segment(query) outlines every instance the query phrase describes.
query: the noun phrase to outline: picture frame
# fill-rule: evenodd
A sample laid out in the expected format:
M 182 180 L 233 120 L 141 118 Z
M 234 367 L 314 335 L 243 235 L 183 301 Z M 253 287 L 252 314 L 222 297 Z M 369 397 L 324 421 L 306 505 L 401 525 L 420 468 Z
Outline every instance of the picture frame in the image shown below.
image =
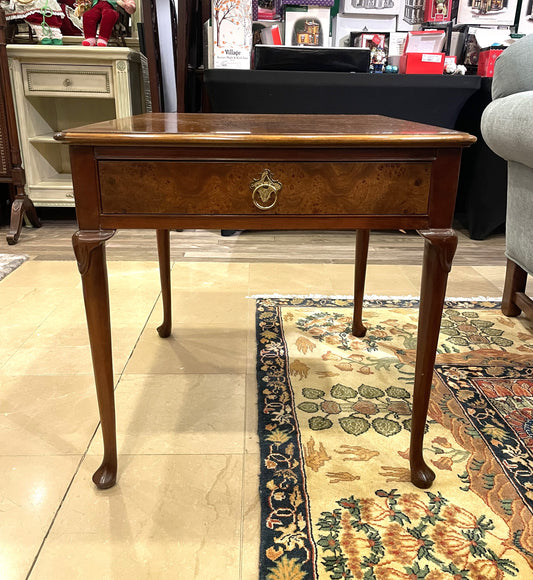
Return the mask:
M 514 25 L 518 4 L 518 0 L 460 0 L 457 17 L 457 24 L 471 24 L 481 26 L 485 24 L 490 25 Z

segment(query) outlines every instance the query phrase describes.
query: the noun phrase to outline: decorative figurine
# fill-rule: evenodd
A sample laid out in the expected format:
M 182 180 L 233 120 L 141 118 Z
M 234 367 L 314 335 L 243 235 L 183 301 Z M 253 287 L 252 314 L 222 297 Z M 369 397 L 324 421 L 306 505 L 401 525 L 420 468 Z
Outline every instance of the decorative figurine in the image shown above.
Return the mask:
M 376 46 L 371 49 L 371 57 L 370 72 L 377 73 L 382 73 L 386 64 L 386 54 L 384 50 L 381 46 Z
M 76 25 L 76 21 L 68 16 L 73 13 L 72 8 L 75 0 L 35 0 L 9 0 L 1 2 L 6 14 L 6 20 L 23 20 L 28 23 L 40 44 L 47 45 L 63 45 L 63 35 L 81 35 L 81 29 Z
M 91 6 L 82 13 L 84 35 L 83 46 L 95 46 L 106 47 L 114 27 L 119 17 L 117 6 L 121 7 L 130 15 L 134 13 L 136 9 L 135 0 L 93 0 Z M 98 38 L 96 38 L 98 24 Z
M 435 14 L 440 16 L 442 20 L 447 20 L 448 13 L 448 9 L 447 0 L 435 0 Z
M 444 74 L 457 75 L 465 75 L 466 73 L 466 67 L 463 65 L 458 65 L 454 63 L 448 63 L 450 64 L 446 64 L 444 72 L 446 73 Z

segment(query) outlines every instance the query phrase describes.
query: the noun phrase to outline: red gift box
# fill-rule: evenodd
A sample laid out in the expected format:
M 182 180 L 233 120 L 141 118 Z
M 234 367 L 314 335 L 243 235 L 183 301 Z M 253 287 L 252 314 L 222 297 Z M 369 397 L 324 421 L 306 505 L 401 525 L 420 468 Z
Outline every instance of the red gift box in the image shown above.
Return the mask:
M 479 53 L 478 62 L 477 75 L 485 77 L 492 77 L 494 73 L 494 68 L 495 62 L 499 55 L 503 52 L 504 48 L 492 48 L 488 47 L 490 48 L 481 49 Z
M 399 73 L 414 74 L 443 74 L 444 68 L 444 53 L 405 53 L 400 56 L 399 69 Z
M 399 67 L 399 72 L 410 74 L 442 74 L 444 70 L 444 53 L 442 49 L 444 43 L 445 31 L 428 30 L 424 31 L 409 31 L 404 48 L 404 53 L 400 56 Z

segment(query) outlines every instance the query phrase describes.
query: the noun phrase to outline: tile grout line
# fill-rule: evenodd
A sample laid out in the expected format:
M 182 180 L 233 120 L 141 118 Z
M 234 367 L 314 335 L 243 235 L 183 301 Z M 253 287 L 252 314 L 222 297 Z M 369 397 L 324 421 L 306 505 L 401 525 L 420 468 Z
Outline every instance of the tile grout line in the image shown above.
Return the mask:
M 86 458 L 90 447 L 100 426 L 99 420 L 95 429 L 89 440 L 85 450 L 83 452 L 71 478 L 48 527 L 30 567 L 26 576 L 26 580 L 30 580 L 29 579 L 36 565 L 41 553 L 63 505 L 71 488 L 83 462 Z M 161 292 L 159 292 L 156 297 L 152 306 L 133 346 L 128 357 L 123 366 L 115 385 L 113 392 L 115 392 L 123 376 L 128 363 L 131 358 L 134 351 L 137 346 L 141 336 L 148 324 L 148 322 L 156 307 L 158 301 L 161 296 Z
M 246 466 L 247 444 L 248 422 L 248 401 L 249 397 L 247 376 L 248 378 L 248 364 L 247 359 L 250 349 L 250 334 L 254 337 L 252 342 L 256 345 L 255 338 L 255 309 L 246 308 L 247 324 L 247 328 L 245 350 L 244 387 L 243 423 L 242 456 L 241 483 L 240 514 L 239 562 L 239 580 L 243 580 L 244 564 L 244 545 L 246 505 Z M 247 286 L 248 294 L 250 286 L 250 268 L 248 265 L 248 277 Z M 250 333 L 250 323 L 253 325 L 253 331 Z

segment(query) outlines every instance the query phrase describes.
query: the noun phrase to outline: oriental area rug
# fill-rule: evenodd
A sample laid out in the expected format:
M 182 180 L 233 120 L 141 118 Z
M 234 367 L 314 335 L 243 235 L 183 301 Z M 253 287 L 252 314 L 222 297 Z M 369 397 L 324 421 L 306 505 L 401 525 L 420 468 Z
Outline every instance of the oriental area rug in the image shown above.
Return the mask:
M 0 254 L 0 281 L 4 278 L 18 267 L 25 261 L 27 260 L 27 256 L 23 256 L 4 254 Z
M 445 302 L 424 445 L 425 460 L 437 474 L 431 489 L 421 490 L 410 484 L 408 454 L 418 311 L 418 301 L 411 299 L 366 299 L 362 318 L 369 331 L 362 339 L 351 336 L 352 300 L 336 298 L 264 298 L 256 300 L 257 364 L 261 458 L 260 492 L 262 506 L 260 580 L 349 579 L 376 580 L 533 580 L 533 325 L 525 319 L 504 317 L 497 302 L 483 299 Z

